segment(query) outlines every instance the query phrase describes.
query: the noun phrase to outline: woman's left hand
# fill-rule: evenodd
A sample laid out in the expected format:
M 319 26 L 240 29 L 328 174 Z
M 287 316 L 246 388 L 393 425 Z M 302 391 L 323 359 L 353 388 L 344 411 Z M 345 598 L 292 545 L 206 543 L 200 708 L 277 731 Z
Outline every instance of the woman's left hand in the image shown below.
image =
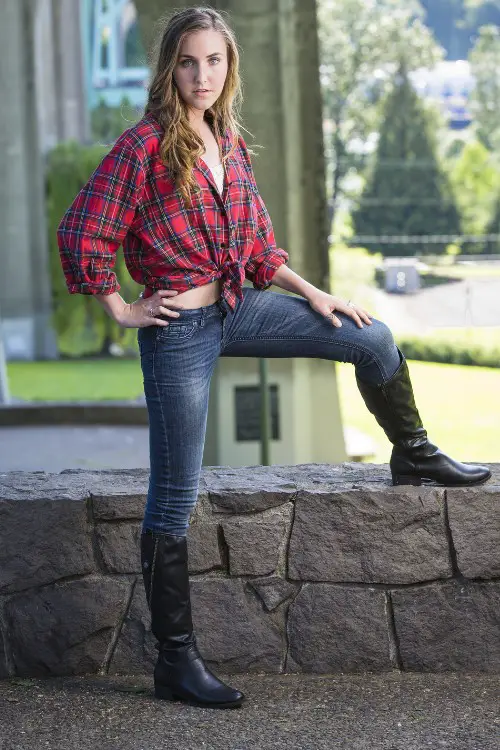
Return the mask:
M 335 327 L 342 327 L 340 319 L 334 313 L 334 311 L 343 313 L 352 318 L 358 327 L 362 328 L 364 323 L 368 325 L 373 325 L 368 312 L 361 307 L 351 302 L 345 302 L 339 298 L 329 294 L 321 290 L 315 290 L 307 298 L 312 309 L 330 320 Z

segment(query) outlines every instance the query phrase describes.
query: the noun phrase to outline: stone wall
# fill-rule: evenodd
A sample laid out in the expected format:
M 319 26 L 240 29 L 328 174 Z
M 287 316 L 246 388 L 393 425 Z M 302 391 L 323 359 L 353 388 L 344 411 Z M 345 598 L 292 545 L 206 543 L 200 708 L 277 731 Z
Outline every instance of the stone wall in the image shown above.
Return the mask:
M 221 671 L 302 672 L 318 673 L 399 670 L 500 672 L 500 465 L 493 466 L 494 477 L 484 486 L 466 489 L 390 487 L 387 466 L 344 464 L 205 469 L 188 535 L 193 613 L 200 649 L 210 665 Z M 0 677 L 98 673 L 150 673 L 156 656 L 140 573 L 139 537 L 147 484 L 147 472 L 138 470 L 117 472 L 9 473 L 0 475 Z

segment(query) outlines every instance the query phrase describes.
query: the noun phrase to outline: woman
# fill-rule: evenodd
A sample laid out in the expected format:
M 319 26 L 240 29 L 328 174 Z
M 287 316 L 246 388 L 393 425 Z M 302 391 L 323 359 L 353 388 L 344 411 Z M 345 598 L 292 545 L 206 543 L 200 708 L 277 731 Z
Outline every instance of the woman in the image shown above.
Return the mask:
M 362 397 L 394 445 L 390 466 L 394 484 L 420 484 L 424 478 L 444 484 L 466 485 L 485 481 L 491 475 L 485 467 L 463 465 L 446 456 L 429 442 L 415 406 L 407 366 L 387 327 L 369 316 L 363 308 L 317 289 L 287 267 L 288 253 L 276 247 L 271 222 L 256 185 L 248 152 L 235 114 L 240 95 L 237 48 L 233 33 L 216 10 L 192 7 L 173 14 L 165 29 L 144 118 L 121 136 L 67 211 L 58 230 L 60 252 L 69 292 L 93 294 L 118 325 L 137 328 L 150 424 L 151 479 L 141 536 L 141 558 L 146 595 L 160 652 L 154 672 L 156 697 L 221 708 L 240 706 L 245 696 L 222 682 L 207 668 L 198 652 L 191 617 L 186 536 L 190 515 L 196 502 L 205 434 L 210 379 L 218 356 L 315 357 L 354 363 Z M 112 266 L 120 243 L 132 277 L 146 288 L 141 298 L 128 305 L 120 296 Z M 272 284 L 295 294 L 261 293 Z M 245 277 L 252 281 L 254 288 L 241 288 Z

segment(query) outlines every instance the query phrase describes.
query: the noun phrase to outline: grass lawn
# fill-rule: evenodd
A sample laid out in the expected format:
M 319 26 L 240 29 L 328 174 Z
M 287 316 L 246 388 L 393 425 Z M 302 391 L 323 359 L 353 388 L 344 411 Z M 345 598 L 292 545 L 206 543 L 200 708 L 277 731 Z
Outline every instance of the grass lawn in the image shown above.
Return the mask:
M 500 369 L 417 362 L 409 362 L 417 406 L 430 438 L 443 450 L 459 460 L 472 461 L 500 462 L 500 376 Z M 340 363 L 337 368 L 343 422 L 364 432 L 373 439 L 377 447 L 377 454 L 369 461 L 386 463 L 389 459 L 391 447 L 383 432 L 365 406 L 356 386 L 353 367 Z
M 136 399 L 143 393 L 141 368 L 139 359 L 89 359 L 85 360 L 71 360 L 32 362 L 8 362 L 8 374 L 10 385 L 11 396 L 17 399 L 39 401 L 118 400 Z
M 418 407 L 431 439 L 459 460 L 500 462 L 500 369 L 413 362 L 409 362 Z M 135 399 L 142 394 L 142 377 L 139 360 L 89 360 L 27 363 L 13 362 L 8 364 L 11 394 L 16 399 L 46 401 L 108 400 Z M 344 424 L 357 428 L 373 438 L 378 447 L 374 462 L 388 462 L 390 447 L 382 431 L 366 408 L 357 389 L 352 366 L 339 363 L 337 369 L 340 395 Z

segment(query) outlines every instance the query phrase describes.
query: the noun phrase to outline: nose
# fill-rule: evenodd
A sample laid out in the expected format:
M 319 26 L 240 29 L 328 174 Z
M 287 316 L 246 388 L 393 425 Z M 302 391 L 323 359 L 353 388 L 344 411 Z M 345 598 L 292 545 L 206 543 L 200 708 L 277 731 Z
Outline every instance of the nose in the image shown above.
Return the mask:
M 201 86 L 205 85 L 208 79 L 208 67 L 207 69 L 203 63 L 196 66 L 195 81 L 196 84 Z

